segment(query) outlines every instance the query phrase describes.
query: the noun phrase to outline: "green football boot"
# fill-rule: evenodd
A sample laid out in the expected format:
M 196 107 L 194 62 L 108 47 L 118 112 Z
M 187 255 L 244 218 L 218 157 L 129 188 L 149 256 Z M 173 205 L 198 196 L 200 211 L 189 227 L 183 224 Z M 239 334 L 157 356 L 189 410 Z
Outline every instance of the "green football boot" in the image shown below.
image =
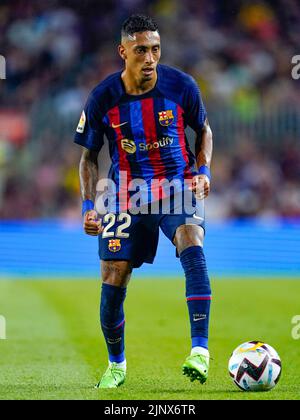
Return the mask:
M 192 354 L 186 358 L 186 360 L 182 367 L 183 374 L 188 376 L 192 382 L 198 380 L 201 384 L 205 383 L 208 377 L 209 365 L 209 354 L 207 351 L 207 355 L 198 353 Z
M 122 368 L 118 367 L 118 363 L 111 363 L 102 377 L 100 381 L 95 387 L 97 389 L 109 389 L 116 388 L 120 386 L 125 382 L 126 374 L 126 370 Z

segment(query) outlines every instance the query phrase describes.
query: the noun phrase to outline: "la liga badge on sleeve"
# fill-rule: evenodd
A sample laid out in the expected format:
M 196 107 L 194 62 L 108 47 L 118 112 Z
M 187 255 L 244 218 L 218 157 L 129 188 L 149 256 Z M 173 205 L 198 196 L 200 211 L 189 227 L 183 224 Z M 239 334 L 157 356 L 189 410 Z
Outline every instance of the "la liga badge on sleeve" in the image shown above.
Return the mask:
M 76 131 L 79 133 L 83 133 L 84 131 L 85 126 L 86 122 L 86 116 L 84 111 L 82 111 L 81 117 Z

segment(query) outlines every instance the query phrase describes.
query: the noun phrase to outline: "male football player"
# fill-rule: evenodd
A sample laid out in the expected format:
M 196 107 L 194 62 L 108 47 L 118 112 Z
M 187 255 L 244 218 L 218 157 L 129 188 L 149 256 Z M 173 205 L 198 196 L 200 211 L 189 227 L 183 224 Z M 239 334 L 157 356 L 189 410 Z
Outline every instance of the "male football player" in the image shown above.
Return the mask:
M 101 327 L 107 345 L 109 364 L 97 388 L 115 388 L 124 383 L 126 375 L 126 364 L 124 340 L 125 317 L 123 307 L 127 286 L 134 268 L 140 267 L 144 262 L 152 263 L 156 254 L 159 227 L 175 246 L 185 274 L 186 282 L 186 297 L 191 328 L 192 350 L 183 365 L 183 374 L 204 383 L 208 377 L 209 363 L 208 337 L 211 291 L 203 250 L 204 230 L 203 200 L 207 197 L 210 190 L 210 165 L 212 154 L 212 135 L 198 86 L 192 77 L 176 69 L 159 64 L 161 53 L 160 37 L 157 25 L 151 18 L 141 15 L 133 15 L 124 22 L 118 52 L 124 62 L 124 70 L 111 75 L 96 87 L 90 95 L 77 128 L 75 142 L 83 147 L 80 165 L 80 175 L 83 205 L 84 229 L 87 234 L 99 236 L 99 253 L 101 261 L 102 283 L 100 314 Z M 192 215 L 187 214 L 185 209 L 178 210 L 177 205 L 172 202 L 169 215 L 162 212 L 134 213 L 130 211 L 130 200 L 132 196 L 130 185 L 134 180 L 142 180 L 149 186 L 151 203 L 163 201 L 166 195 L 151 186 L 154 179 L 171 181 L 175 179 L 182 181 L 191 180 L 189 190 L 192 197 Z M 98 175 L 98 154 L 103 145 L 104 134 L 108 140 L 112 164 L 109 177 L 116 185 L 116 207 L 99 218 L 95 204 Z M 190 149 L 185 134 L 185 126 L 190 126 L 196 133 L 195 155 Z M 127 179 L 123 182 L 124 173 Z

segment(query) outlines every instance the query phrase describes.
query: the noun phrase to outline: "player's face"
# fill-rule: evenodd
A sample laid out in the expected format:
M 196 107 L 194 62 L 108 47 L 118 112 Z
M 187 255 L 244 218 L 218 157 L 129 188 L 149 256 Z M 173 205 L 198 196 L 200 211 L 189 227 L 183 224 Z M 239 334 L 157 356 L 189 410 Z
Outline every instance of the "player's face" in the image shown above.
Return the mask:
M 156 68 L 161 56 L 160 43 L 160 34 L 156 31 L 146 31 L 144 32 L 135 33 L 133 36 L 122 41 L 122 44 L 119 48 L 119 52 L 121 56 L 125 61 L 127 70 L 136 78 L 142 82 L 150 81 L 156 76 Z

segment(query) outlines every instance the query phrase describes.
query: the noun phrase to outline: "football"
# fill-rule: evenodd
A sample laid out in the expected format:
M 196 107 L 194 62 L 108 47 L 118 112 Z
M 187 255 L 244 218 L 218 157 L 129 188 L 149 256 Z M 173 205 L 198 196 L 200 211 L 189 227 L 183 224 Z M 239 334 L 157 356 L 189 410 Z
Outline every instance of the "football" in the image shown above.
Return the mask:
M 234 383 L 243 391 L 268 391 L 275 387 L 280 378 L 281 372 L 281 361 L 279 356 L 275 350 L 268 344 L 258 341 L 249 341 L 238 346 L 233 352 L 230 358 L 228 367 L 229 369 L 229 373 Z

